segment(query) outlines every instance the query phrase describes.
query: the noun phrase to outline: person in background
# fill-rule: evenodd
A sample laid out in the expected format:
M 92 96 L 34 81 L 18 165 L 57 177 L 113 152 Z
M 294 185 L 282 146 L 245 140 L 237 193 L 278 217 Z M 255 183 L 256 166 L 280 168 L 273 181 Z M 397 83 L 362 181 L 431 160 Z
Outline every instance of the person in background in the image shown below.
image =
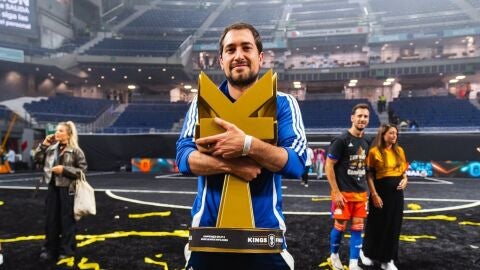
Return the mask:
M 191 227 L 212 227 L 216 225 L 225 174 L 233 174 L 249 183 L 250 187 L 254 219 L 256 227 L 286 230 L 285 220 L 282 211 L 282 175 L 298 179 L 304 171 L 307 145 L 300 109 L 294 96 L 277 91 L 276 110 L 278 129 L 277 133 L 278 141 L 277 145 L 273 145 L 247 134 L 235 125 L 219 118 L 215 118 L 215 124 L 226 131 L 216 135 L 194 140 L 195 126 L 198 121 L 197 106 L 197 98 L 192 102 L 185 118 L 185 122 L 177 143 L 176 159 L 180 173 L 198 175 L 198 193 L 192 208 L 192 220 Z M 244 23 L 234 23 L 224 29 L 219 42 L 220 64 L 227 79 L 218 87 L 230 101 L 234 102 L 247 92 L 258 79 L 263 56 L 263 47 L 259 33 L 252 25 Z M 185 248 L 186 265 L 185 269 L 203 270 L 218 269 L 281 270 L 294 269 L 294 260 L 287 250 L 286 242 L 283 242 L 283 249 L 281 253 L 262 253 L 256 254 L 205 252 L 193 252 Z
M 74 180 L 79 179 L 81 171 L 86 172 L 87 164 L 84 154 L 78 143 L 78 137 L 76 128 L 73 122 L 70 121 L 66 122 L 61 122 L 57 125 L 55 134 L 48 135 L 36 149 L 35 157 L 35 161 L 43 165 L 44 174 L 43 179 L 48 186 L 46 198 L 46 221 L 45 228 L 46 240 L 41 252 L 40 257 L 42 261 L 60 260 L 75 256 L 76 244 L 76 222 L 74 218 L 73 206 L 74 198 Z
M 348 221 L 352 219 L 351 226 L 350 251 L 349 270 L 362 270 L 358 264 L 359 254 L 362 244 L 362 233 L 364 226 L 364 219 L 366 216 L 367 192 L 365 159 L 368 152 L 369 145 L 368 141 L 364 138 L 364 130 L 367 126 L 369 122 L 370 108 L 367 104 L 358 104 L 353 107 L 351 114 L 351 127 L 345 132 L 332 140 L 329 149 L 326 162 L 325 171 L 331 189 L 332 207 L 332 216 L 334 219 L 334 225 L 330 234 L 330 244 L 331 252 L 330 259 L 333 269 L 338 270 L 344 269 L 339 256 L 339 251 L 342 238 Z
M 307 149 L 307 157 L 305 163 L 305 170 L 303 174 L 302 175 L 302 184 L 306 187 L 308 187 L 308 176 L 312 163 L 314 156 L 313 150 L 309 147 Z
M 6 155 L 7 156 L 7 160 L 9 164 L 11 170 L 9 171 L 12 173 L 16 172 L 15 171 L 15 158 L 16 154 L 12 147 L 10 147 L 9 150 Z
M 316 177 L 317 179 L 321 179 L 323 177 L 323 173 L 325 161 L 325 150 L 322 148 L 318 148 L 314 150 L 315 154 L 315 167 L 317 175 Z
M 367 158 L 368 176 L 368 184 L 370 191 L 369 206 L 369 210 L 364 238 L 364 243 L 361 255 L 362 262 L 366 265 L 373 265 L 373 260 L 380 261 L 382 270 L 398 270 L 394 263 L 398 257 L 399 235 L 400 237 L 404 206 L 404 196 L 403 191 L 406 187 L 408 181 L 406 173 L 408 166 L 403 148 L 398 145 L 398 131 L 396 126 L 388 124 L 382 124 L 378 130 L 377 135 L 373 142 Z

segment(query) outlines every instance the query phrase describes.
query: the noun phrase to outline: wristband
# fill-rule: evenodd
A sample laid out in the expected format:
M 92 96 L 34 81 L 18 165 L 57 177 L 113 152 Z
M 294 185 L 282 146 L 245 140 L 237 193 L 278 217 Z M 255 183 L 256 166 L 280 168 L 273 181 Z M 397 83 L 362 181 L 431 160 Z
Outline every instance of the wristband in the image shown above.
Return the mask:
M 246 135 L 244 141 L 244 143 L 242 151 L 242 156 L 247 156 L 250 150 L 252 141 L 252 136 L 248 135 Z

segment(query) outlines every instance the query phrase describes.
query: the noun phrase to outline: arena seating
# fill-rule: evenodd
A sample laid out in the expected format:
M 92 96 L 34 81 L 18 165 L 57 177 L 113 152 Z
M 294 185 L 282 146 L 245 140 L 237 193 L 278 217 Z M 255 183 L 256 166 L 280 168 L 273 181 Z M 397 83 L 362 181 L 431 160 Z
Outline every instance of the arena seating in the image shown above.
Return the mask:
M 62 96 L 48 97 L 48 99 L 25 104 L 24 107 L 37 122 L 55 122 L 72 120 L 77 123 L 92 123 L 106 110 L 111 107 L 112 103 L 111 101 L 104 99 L 97 99 Z
M 0 105 L 0 119 L 9 119 L 11 115 L 11 113 L 10 109 L 9 109 L 5 106 L 4 105 Z
M 340 99 L 335 99 L 333 100 L 309 100 L 299 101 L 299 105 L 302 112 L 305 128 L 310 129 L 343 128 L 347 128 L 351 126 L 351 110 L 357 103 L 366 103 L 370 105 L 371 111 L 369 125 L 369 127 L 376 128 L 380 125 L 380 122 L 378 116 L 367 99 L 354 99 L 350 100 Z
M 110 128 L 105 130 L 107 132 L 125 133 L 129 130 L 137 130 L 140 132 L 145 132 L 151 129 L 160 130 L 170 130 L 174 124 L 184 117 L 188 109 L 188 103 L 166 103 L 168 102 L 148 103 L 143 102 L 141 103 L 133 103 L 129 105 Z
M 134 39 L 122 39 L 106 38 L 88 50 L 85 54 L 96 55 L 104 55 L 127 56 L 142 56 L 163 57 L 167 57 L 171 55 L 176 51 L 183 40 L 156 40 Z
M 478 126 L 480 125 L 480 111 L 475 107 L 466 99 L 458 99 L 452 96 L 440 96 L 436 97 L 416 97 L 412 98 L 404 97 L 398 98 L 389 103 L 389 108 L 402 120 L 416 121 L 419 125 L 420 129 L 423 127 L 455 127 Z

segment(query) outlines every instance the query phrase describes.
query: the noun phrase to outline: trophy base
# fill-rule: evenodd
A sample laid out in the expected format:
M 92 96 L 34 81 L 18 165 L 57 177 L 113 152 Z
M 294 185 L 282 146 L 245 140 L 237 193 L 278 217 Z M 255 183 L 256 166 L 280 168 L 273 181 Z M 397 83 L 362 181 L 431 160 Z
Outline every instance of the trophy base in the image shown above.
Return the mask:
M 284 239 L 282 230 L 278 229 L 250 228 L 227 228 L 205 227 L 190 228 L 189 245 L 189 250 L 193 251 L 208 252 L 246 253 L 278 253 L 282 252 L 283 248 Z

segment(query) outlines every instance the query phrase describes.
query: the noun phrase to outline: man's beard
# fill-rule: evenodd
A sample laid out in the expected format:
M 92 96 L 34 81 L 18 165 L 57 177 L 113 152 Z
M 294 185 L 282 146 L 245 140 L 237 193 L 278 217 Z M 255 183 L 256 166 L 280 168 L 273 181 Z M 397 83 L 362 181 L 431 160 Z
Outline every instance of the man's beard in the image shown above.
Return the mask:
M 232 74 L 231 73 L 228 77 L 227 75 L 227 81 L 233 86 L 240 87 L 238 88 L 243 88 L 252 84 L 258 79 L 258 73 L 255 73 L 251 71 L 251 72 L 248 73 L 247 77 L 240 75 L 235 79 L 234 79 Z
M 359 127 L 358 125 L 354 125 L 354 126 L 356 130 L 361 132 L 362 131 L 366 128 L 364 127 Z

